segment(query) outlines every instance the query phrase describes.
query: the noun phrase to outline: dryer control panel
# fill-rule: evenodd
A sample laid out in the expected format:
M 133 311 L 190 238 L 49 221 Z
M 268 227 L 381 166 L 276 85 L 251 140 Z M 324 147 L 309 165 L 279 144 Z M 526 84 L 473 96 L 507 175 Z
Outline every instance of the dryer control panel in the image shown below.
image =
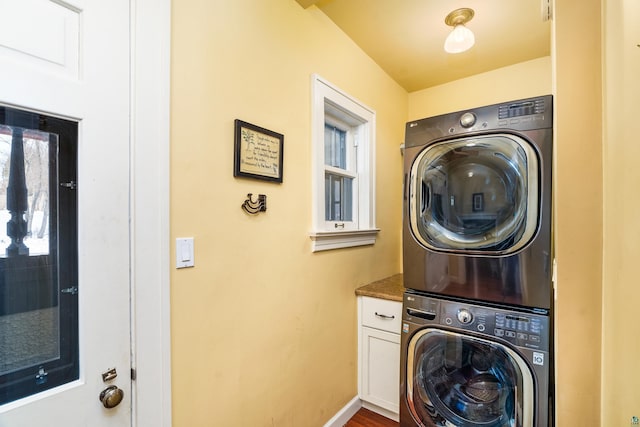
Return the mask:
M 423 146 L 426 142 L 448 137 L 475 132 L 483 133 L 500 129 L 509 129 L 519 131 L 552 128 L 553 124 L 553 104 L 551 95 L 531 98 L 505 103 L 491 105 L 468 110 L 458 111 L 408 122 L 405 128 L 405 147 Z
M 403 320 L 425 326 L 431 325 L 444 327 L 448 329 L 469 331 L 482 336 L 494 337 L 509 342 L 515 346 L 545 351 L 549 349 L 550 319 L 548 315 L 517 311 L 513 309 L 506 309 L 424 296 L 410 293 L 406 293 L 404 297 L 403 310 Z

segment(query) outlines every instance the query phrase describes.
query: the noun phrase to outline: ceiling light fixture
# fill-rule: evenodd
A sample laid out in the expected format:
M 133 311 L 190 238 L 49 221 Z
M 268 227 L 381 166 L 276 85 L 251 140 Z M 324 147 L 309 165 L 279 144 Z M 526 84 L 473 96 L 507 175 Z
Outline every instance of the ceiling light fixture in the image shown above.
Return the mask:
M 475 42 L 475 38 L 473 32 L 463 25 L 471 20 L 474 15 L 473 9 L 467 8 L 461 8 L 453 11 L 448 14 L 445 19 L 445 23 L 449 26 L 454 27 L 450 34 L 446 38 L 444 46 L 444 50 L 449 53 L 461 53 L 471 48 Z

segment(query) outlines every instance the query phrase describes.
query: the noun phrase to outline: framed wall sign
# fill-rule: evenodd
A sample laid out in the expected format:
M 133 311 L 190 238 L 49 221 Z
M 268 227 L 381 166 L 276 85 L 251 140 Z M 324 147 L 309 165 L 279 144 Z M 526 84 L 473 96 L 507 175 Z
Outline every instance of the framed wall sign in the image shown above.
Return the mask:
M 234 157 L 234 176 L 239 177 L 245 177 L 270 181 L 282 183 L 283 179 L 283 148 L 284 136 L 280 134 L 246 122 L 236 119 L 235 122 L 235 136 L 234 140 L 235 144 Z

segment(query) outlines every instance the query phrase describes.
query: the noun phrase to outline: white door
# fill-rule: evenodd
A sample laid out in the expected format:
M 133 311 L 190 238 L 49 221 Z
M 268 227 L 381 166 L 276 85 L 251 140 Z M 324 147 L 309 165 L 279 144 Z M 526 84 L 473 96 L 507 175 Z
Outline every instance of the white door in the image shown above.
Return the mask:
M 79 367 L 77 379 L 57 387 L 0 405 L 0 427 L 57 426 L 73 427 L 131 426 L 130 236 L 129 232 L 130 202 L 130 130 L 129 59 L 130 53 L 129 0 L 96 1 L 80 0 L 0 0 L 0 105 L 66 119 L 78 123 L 77 183 L 65 183 L 67 188 L 77 192 L 78 284 L 61 283 L 59 298 L 78 297 L 78 337 Z M 99 399 L 101 392 L 110 386 L 115 386 L 125 393 L 119 406 L 107 409 Z M 102 374 L 113 368 L 117 374 L 116 378 L 103 380 Z M 47 372 L 42 372 L 40 379 L 45 381 Z

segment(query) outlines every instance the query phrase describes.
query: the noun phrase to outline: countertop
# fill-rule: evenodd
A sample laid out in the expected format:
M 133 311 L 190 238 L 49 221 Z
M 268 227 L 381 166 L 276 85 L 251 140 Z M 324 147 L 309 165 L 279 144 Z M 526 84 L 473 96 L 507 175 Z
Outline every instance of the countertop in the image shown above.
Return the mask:
M 403 285 L 403 274 L 397 274 L 392 276 L 376 281 L 358 288 L 357 288 L 355 292 L 357 296 L 365 296 L 378 298 L 402 302 L 405 289 Z

